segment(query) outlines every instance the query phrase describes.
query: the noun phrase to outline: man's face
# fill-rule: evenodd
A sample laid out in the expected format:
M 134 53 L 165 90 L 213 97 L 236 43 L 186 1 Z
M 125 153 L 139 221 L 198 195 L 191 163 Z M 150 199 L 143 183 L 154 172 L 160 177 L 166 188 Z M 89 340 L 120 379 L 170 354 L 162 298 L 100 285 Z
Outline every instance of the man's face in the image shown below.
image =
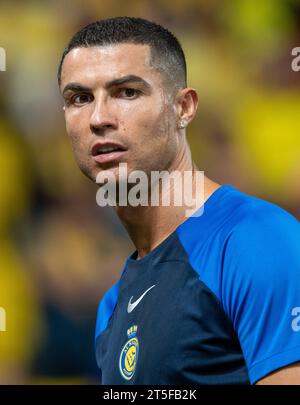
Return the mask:
M 61 89 L 65 102 L 65 112 L 66 128 L 71 141 L 76 161 L 83 172 L 94 181 L 99 171 L 107 170 L 112 171 L 117 175 L 119 163 L 127 163 L 128 174 L 134 170 L 142 170 L 149 174 L 151 170 L 164 170 L 170 168 L 177 154 L 179 142 L 176 130 L 176 112 L 168 94 L 163 74 L 150 65 L 150 49 L 149 45 L 125 44 L 107 46 L 83 48 L 76 48 L 69 52 L 65 58 L 62 69 L 61 80 Z M 115 147 L 113 151 L 108 150 Z

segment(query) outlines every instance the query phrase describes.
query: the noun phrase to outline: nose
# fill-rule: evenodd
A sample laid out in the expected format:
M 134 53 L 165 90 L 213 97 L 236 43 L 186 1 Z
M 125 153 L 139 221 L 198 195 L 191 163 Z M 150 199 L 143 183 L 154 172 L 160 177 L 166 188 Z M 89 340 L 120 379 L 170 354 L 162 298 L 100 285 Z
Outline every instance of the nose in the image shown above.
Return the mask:
M 97 134 L 102 132 L 106 129 L 117 129 L 117 121 L 115 116 L 114 116 L 112 108 L 109 106 L 107 101 L 99 98 L 98 100 L 95 100 L 94 107 L 90 117 L 90 128 L 92 132 Z

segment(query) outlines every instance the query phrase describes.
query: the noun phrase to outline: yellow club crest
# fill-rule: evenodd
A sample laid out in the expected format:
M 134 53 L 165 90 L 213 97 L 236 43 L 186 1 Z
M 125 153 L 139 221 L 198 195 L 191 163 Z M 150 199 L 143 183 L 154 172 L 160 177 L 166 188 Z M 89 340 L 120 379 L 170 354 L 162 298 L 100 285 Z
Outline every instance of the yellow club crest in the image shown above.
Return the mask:
M 139 343 L 136 334 L 138 329 L 137 325 L 134 325 L 127 330 L 127 336 L 129 340 L 124 345 L 120 355 L 119 362 L 119 369 L 121 374 L 124 379 L 129 380 L 132 378 L 135 372 L 138 358 L 139 347 Z

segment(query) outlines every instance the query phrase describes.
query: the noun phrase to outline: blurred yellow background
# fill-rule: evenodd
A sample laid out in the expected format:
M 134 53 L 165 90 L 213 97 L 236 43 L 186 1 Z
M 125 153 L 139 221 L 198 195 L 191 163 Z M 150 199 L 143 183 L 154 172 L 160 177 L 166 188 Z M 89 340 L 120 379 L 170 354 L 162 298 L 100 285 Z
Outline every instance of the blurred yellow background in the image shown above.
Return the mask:
M 80 173 L 74 161 L 64 126 L 62 103 L 56 81 L 57 68 L 63 49 L 73 34 L 85 25 L 98 19 L 124 15 L 147 18 L 166 26 L 178 37 L 186 54 L 189 84 L 198 90 L 200 97 L 199 112 L 188 132 L 194 158 L 199 168 L 215 181 L 232 185 L 247 193 L 276 202 L 300 219 L 300 74 L 291 70 L 291 50 L 300 44 L 300 2 L 296 0 L 241 0 L 237 1 L 197 0 L 141 0 L 101 2 L 97 0 L 10 1 L 0 0 L 0 46 L 6 50 L 6 71 L 0 73 L 0 305 L 6 312 L 6 332 L 0 332 L 0 383 L 97 383 L 97 370 L 94 358 L 94 327 L 97 305 L 103 294 L 119 277 L 123 264 L 133 247 L 112 210 L 96 206 L 96 187 Z

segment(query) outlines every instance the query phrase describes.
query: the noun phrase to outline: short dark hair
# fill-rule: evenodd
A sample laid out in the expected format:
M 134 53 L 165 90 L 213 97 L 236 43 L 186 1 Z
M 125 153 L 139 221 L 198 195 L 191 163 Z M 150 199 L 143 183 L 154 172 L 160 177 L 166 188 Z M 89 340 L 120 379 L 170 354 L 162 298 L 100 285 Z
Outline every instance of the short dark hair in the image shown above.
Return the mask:
M 157 69 L 168 76 L 169 80 L 175 88 L 186 87 L 186 62 L 184 53 L 178 40 L 170 31 L 158 24 L 141 18 L 127 17 L 115 17 L 94 22 L 86 26 L 75 34 L 63 52 L 58 71 L 58 81 L 60 85 L 62 66 L 66 56 L 73 48 L 83 47 L 104 46 L 114 44 L 124 43 L 145 44 L 150 46 L 151 54 L 151 64 Z

